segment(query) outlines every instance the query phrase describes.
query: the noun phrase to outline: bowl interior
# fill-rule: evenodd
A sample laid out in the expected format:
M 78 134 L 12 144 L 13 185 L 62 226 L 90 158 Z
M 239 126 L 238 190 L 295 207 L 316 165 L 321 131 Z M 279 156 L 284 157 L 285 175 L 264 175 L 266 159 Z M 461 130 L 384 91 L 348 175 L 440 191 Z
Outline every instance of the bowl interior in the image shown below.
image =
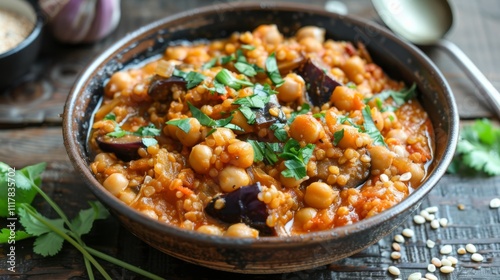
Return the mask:
M 142 28 L 124 38 L 105 51 L 91 63 L 81 75 L 70 94 L 65 107 L 63 132 L 66 148 L 72 162 L 97 197 L 128 221 L 171 236 L 180 240 L 190 240 L 210 246 L 232 246 L 241 248 L 275 246 L 304 242 L 319 243 L 329 239 L 340 239 L 361 232 L 366 233 L 362 246 L 352 246 L 351 254 L 377 241 L 399 225 L 418 205 L 421 200 L 432 188 L 444 173 L 453 156 L 458 134 L 458 114 L 451 91 L 446 81 L 431 61 L 416 48 L 403 42 L 386 30 L 364 20 L 355 17 L 332 14 L 316 8 L 293 4 L 278 5 L 258 4 L 228 4 L 208 7 L 169 17 Z M 298 28 L 307 25 L 314 25 L 326 28 L 326 38 L 363 43 L 376 63 L 380 65 L 392 78 L 404 80 L 408 84 L 417 83 L 420 101 L 430 116 L 435 129 L 435 158 L 429 169 L 429 175 L 418 189 L 401 203 L 382 213 L 354 224 L 326 231 L 285 238 L 266 237 L 255 240 L 239 240 L 220 237 L 216 238 L 172 227 L 147 219 L 112 196 L 102 187 L 93 176 L 88 167 L 91 160 L 86 149 L 86 139 L 91 121 L 91 117 L 103 94 L 103 86 L 112 74 L 116 71 L 139 64 L 146 60 L 161 54 L 169 43 L 180 40 L 188 40 L 224 38 L 234 32 L 251 30 L 261 24 L 277 24 L 280 31 L 287 35 L 293 35 Z M 145 240 L 154 245 L 154 241 Z

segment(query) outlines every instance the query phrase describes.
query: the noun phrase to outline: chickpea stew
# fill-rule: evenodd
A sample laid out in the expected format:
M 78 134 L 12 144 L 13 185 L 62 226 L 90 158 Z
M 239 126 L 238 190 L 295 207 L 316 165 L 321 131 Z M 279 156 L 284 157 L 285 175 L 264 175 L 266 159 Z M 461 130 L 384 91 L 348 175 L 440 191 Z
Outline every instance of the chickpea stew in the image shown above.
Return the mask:
M 89 143 L 96 156 L 90 166 L 96 177 L 109 192 L 144 215 L 171 225 L 208 234 L 234 237 L 285 236 L 329 229 L 353 223 L 377 214 L 400 202 L 421 184 L 426 175 L 426 169 L 433 158 L 433 129 L 430 120 L 416 98 L 416 88 L 390 78 L 375 64 L 364 46 L 325 38 L 325 29 L 313 26 L 301 27 L 293 37 L 285 38 L 276 25 L 262 25 L 251 31 L 232 34 L 229 38 L 168 46 L 161 58 L 138 67 L 114 73 L 106 84 L 102 104 L 95 113 Z

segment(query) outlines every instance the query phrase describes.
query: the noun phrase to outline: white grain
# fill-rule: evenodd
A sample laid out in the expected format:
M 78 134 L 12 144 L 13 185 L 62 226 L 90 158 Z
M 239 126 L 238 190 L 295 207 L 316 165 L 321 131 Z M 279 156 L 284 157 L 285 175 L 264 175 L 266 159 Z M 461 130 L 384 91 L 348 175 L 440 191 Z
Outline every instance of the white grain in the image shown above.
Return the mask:
M 436 206 L 430 206 L 432 207 L 428 207 L 425 209 L 428 213 L 432 214 L 438 212 L 439 208 Z
M 467 253 L 466 249 L 463 247 L 461 247 L 457 249 L 457 253 L 461 255 L 463 255 Z
M 438 220 L 434 219 L 435 220 L 432 220 L 430 224 L 431 228 L 436 229 L 438 229 L 440 226 L 440 224 Z
M 500 198 L 495 198 L 491 200 L 489 206 L 490 204 L 490 208 L 500 208 Z
M 397 251 L 395 251 L 391 253 L 391 258 L 395 260 L 400 259 L 401 257 L 401 253 Z
M 416 215 L 413 217 L 413 221 L 417 224 L 424 224 L 426 222 L 426 218 L 420 215 Z
M 449 254 L 451 253 L 453 249 L 451 245 L 445 245 L 441 247 L 440 252 L 442 254 Z
M 452 266 L 452 262 L 448 259 L 446 258 L 442 258 L 444 259 L 441 259 L 442 266 Z
M 436 270 L 436 266 L 433 264 L 428 264 L 427 269 L 429 272 L 435 272 Z
M 392 246 L 393 250 L 398 251 L 402 250 L 401 249 L 401 247 L 399 243 L 395 242 L 391 244 L 393 245 Z
M 400 181 L 402 181 L 402 182 L 410 180 L 412 176 L 412 173 L 410 172 L 405 172 L 407 173 L 403 173 L 400 177 Z
M 435 246 L 435 242 L 429 239 L 426 241 L 426 244 L 428 248 L 433 248 Z
M 434 274 L 430 273 L 426 273 L 425 276 L 426 279 L 431 280 L 438 280 L 438 279 Z
M 380 181 L 383 182 L 388 182 L 389 180 L 388 176 L 385 174 L 381 174 L 380 177 Z
M 430 213 L 426 210 L 421 210 L 419 214 L 423 217 L 425 218 L 425 217 L 429 216 Z
M 440 269 L 441 272 L 447 274 L 448 274 L 454 271 L 455 268 L 451 266 L 442 266 Z
M 405 228 L 404 230 L 403 228 L 402 235 L 408 238 L 410 238 L 414 236 L 414 231 L 408 228 Z
M 450 261 L 452 265 L 456 265 L 458 263 L 458 259 L 452 256 L 447 256 L 447 260 L 448 260 Z
M 426 217 L 425 218 L 426 220 L 430 222 L 431 221 L 435 219 L 435 215 L 434 214 L 430 214 Z
M 473 253 L 471 256 L 471 260 L 475 261 L 476 262 L 481 262 L 485 259 L 484 258 L 481 254 L 477 253 Z
M 398 268 L 394 266 L 389 266 L 388 268 L 388 272 L 393 275 L 397 276 L 400 275 L 400 271 L 399 268 Z
M 408 276 L 408 280 L 420 280 L 422 278 L 422 274 L 420 272 L 417 272 L 413 273 Z
M 448 219 L 444 218 L 440 218 L 442 219 L 439 219 L 439 223 L 442 227 L 446 227 L 448 224 Z
M 466 245 L 465 248 L 467 251 L 467 252 L 472 253 L 472 254 L 477 252 L 477 249 L 475 245 L 469 243 L 469 244 Z
M 437 267 L 441 267 L 442 265 L 441 260 L 435 257 L 431 259 L 431 263 Z
M 394 241 L 398 242 L 399 243 L 404 243 L 405 240 L 403 236 L 399 234 L 398 234 L 394 236 Z

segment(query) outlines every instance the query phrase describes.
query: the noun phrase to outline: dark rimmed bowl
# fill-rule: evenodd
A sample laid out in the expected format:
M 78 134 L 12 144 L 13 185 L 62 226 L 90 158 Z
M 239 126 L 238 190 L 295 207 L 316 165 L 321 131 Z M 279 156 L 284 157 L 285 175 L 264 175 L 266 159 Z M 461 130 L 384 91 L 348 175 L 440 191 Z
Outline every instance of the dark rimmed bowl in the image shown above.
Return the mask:
M 25 17 L 33 23 L 34 27 L 30 34 L 20 43 L 13 48 L 0 54 L 0 91 L 7 88 L 18 81 L 29 69 L 37 57 L 41 43 L 41 33 L 43 25 L 43 19 L 42 17 L 33 3 L 35 1 L 15 0 L 2 0 L 0 3 L 0 8 L 15 12 Z
M 207 7 L 171 16 L 137 30 L 116 43 L 94 60 L 80 76 L 68 97 L 64 112 L 63 132 L 65 145 L 71 161 L 92 191 L 118 218 L 127 229 L 152 246 L 166 253 L 189 262 L 221 270 L 246 273 L 280 273 L 307 269 L 327 264 L 358 252 L 381 239 L 405 221 L 444 174 L 453 156 L 458 136 L 458 113 L 450 88 L 440 72 L 427 57 L 414 47 L 402 41 L 386 30 L 363 19 L 329 13 L 314 7 L 292 4 L 240 4 Z M 266 23 L 275 23 L 288 36 L 303 25 L 316 25 L 326 28 L 328 38 L 364 43 L 375 61 L 394 78 L 403 80 L 409 84 L 415 82 L 420 92 L 419 98 L 433 123 L 435 132 L 435 156 L 427 177 L 421 186 L 401 203 L 378 215 L 353 224 L 325 231 L 284 238 L 266 237 L 255 239 L 239 239 L 206 235 L 171 226 L 146 218 L 110 194 L 94 177 L 89 168 L 90 159 L 86 146 L 86 139 L 93 112 L 103 94 L 103 87 L 112 73 L 162 53 L 169 41 L 178 40 L 210 39 L 226 37 L 235 31 L 246 31 Z

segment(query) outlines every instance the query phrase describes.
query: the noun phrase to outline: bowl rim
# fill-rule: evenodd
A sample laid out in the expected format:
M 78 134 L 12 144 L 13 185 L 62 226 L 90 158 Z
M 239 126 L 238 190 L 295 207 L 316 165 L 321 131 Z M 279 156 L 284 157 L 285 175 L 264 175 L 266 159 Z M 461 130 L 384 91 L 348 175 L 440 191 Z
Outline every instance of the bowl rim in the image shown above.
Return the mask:
M 159 233 L 183 240 L 191 240 L 211 246 L 230 246 L 239 248 L 272 246 L 274 247 L 287 246 L 295 242 L 321 243 L 330 239 L 344 236 L 375 227 L 383 221 L 395 218 L 398 214 L 418 205 L 425 196 L 437 183 L 444 174 L 453 157 L 458 139 L 458 127 L 459 119 L 457 109 L 451 89 L 443 75 L 429 58 L 414 46 L 404 41 L 385 28 L 374 22 L 352 15 L 344 15 L 328 12 L 317 6 L 294 3 L 232 3 L 210 5 L 171 15 L 141 27 L 125 36 L 110 46 L 88 64 L 71 89 L 65 104 L 63 116 L 63 133 L 64 143 L 70 159 L 76 170 L 83 175 L 87 185 L 96 197 L 102 201 L 108 206 L 138 224 L 144 224 Z M 119 200 L 104 189 L 91 172 L 89 167 L 80 156 L 78 146 L 72 131 L 72 123 L 74 118 L 75 102 L 80 94 L 88 85 L 88 81 L 99 67 L 107 62 L 112 55 L 133 43 L 137 37 L 162 26 L 182 19 L 205 14 L 230 12 L 236 10 L 240 11 L 256 9 L 274 11 L 292 11 L 316 14 L 348 21 L 358 26 L 365 26 L 374 29 L 388 39 L 393 41 L 408 51 L 428 69 L 432 70 L 446 94 L 446 98 L 450 106 L 449 140 L 444 152 L 441 161 L 437 162 L 432 174 L 428 175 L 422 184 L 402 201 L 388 209 L 376 215 L 351 224 L 326 230 L 298 235 L 282 237 L 237 238 L 210 235 L 169 225 L 149 218 Z
M 27 6 L 29 6 L 31 10 L 35 16 L 35 22 L 33 22 L 33 28 L 27 37 L 22 40 L 19 44 L 3 53 L 0 53 L 0 60 L 6 57 L 8 57 L 23 50 L 25 48 L 34 42 L 41 34 L 42 29 L 44 25 L 44 19 L 42 15 L 38 12 L 36 8 L 31 2 L 24 0 L 21 1 L 25 2 Z

